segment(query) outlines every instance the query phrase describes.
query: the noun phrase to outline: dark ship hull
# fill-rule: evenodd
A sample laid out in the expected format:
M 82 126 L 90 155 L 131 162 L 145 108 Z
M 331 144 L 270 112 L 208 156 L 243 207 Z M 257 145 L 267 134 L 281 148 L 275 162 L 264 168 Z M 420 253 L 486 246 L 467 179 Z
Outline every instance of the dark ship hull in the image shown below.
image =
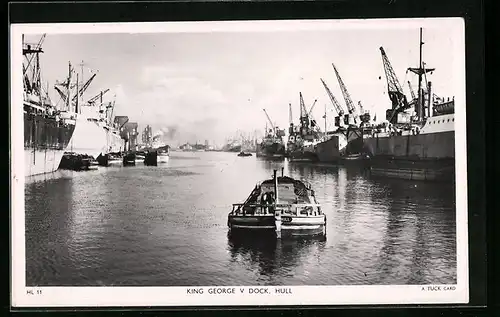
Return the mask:
M 341 136 L 337 135 L 332 135 L 330 138 L 324 141 L 320 142 L 316 145 L 316 152 L 317 158 L 319 162 L 328 163 L 338 163 L 345 149 L 345 145 L 342 147 L 341 140 Z
M 415 135 L 400 135 L 384 137 L 374 137 L 364 139 L 364 143 L 365 149 L 371 158 L 371 167 L 372 175 L 377 176 L 383 176 L 417 180 L 441 180 L 446 181 L 453 180 L 455 175 L 455 135 L 454 131 L 445 131 L 441 132 Z
M 257 148 L 256 156 L 259 157 L 271 159 L 280 159 L 284 158 L 286 153 L 284 144 L 280 143 L 274 143 L 267 145 L 259 144 Z
M 24 176 L 30 176 L 53 172 L 57 170 L 66 149 L 72 137 L 75 127 L 74 123 L 65 123 L 53 117 L 24 113 L 24 157 L 25 163 Z
M 292 162 L 318 162 L 319 160 L 317 153 L 314 149 L 310 148 L 300 148 L 292 150 L 288 153 L 288 157 L 291 163 Z

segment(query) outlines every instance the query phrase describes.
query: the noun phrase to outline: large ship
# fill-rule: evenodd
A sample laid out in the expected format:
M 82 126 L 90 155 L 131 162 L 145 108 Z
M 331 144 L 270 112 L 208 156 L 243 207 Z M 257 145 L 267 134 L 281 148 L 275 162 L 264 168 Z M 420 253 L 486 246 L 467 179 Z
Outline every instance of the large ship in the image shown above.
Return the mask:
M 371 157 L 371 165 L 372 174 L 381 176 L 423 180 L 446 180 L 450 181 L 454 179 L 455 165 L 454 98 L 450 99 L 440 98 L 432 92 L 432 82 L 427 80 L 427 74 L 433 72 L 435 68 L 426 68 L 422 58 L 422 29 L 420 29 L 420 61 L 418 67 L 407 69 L 418 77 L 418 95 L 412 94 L 413 100 L 408 102 L 399 82 L 383 48 L 380 47 L 384 67 L 387 79 L 388 91 L 392 107 L 385 112 L 387 121 L 375 127 L 370 135 L 364 138 L 365 149 Z
M 325 134 L 321 132 L 316 120 L 312 116 L 312 111 L 317 101 L 316 99 L 308 112 L 303 99 L 302 92 L 299 93 L 300 101 L 300 125 L 293 125 L 292 117 L 291 104 L 290 105 L 289 115 L 290 123 L 289 130 L 286 153 L 290 161 L 318 161 L 318 157 L 316 151 L 317 144 L 320 143 Z
M 75 127 L 75 121 L 70 118 L 64 118 L 51 102 L 47 91 L 43 91 L 41 76 L 40 59 L 40 55 L 43 51 L 41 46 L 45 37 L 45 33 L 38 43 L 34 45 L 24 43 L 24 35 L 23 39 L 23 86 L 24 130 L 24 175 L 29 176 L 53 172 L 58 169 L 62 157 L 74 133 Z
M 258 157 L 274 159 L 282 159 L 285 157 L 286 151 L 285 145 L 283 139 L 285 135 L 285 131 L 274 125 L 271 120 L 265 109 L 263 109 L 266 116 L 271 125 L 271 129 L 268 128 L 266 123 L 266 133 L 261 142 L 257 145 L 256 152 L 256 156 Z
M 70 142 L 67 151 L 76 154 L 89 156 L 96 159 L 100 156 L 104 156 L 108 154 L 123 151 L 125 145 L 124 140 L 120 135 L 120 127 L 113 123 L 114 102 L 103 102 L 103 96 L 109 89 L 100 92 L 95 96 L 85 101 L 83 98 L 84 93 L 96 76 L 96 72 L 87 80 L 83 82 L 83 70 L 81 74 L 76 73 L 74 68 L 69 62 L 68 74 L 67 78 L 61 83 L 56 83 L 55 88 L 65 105 L 67 113 L 77 122 L 73 137 Z

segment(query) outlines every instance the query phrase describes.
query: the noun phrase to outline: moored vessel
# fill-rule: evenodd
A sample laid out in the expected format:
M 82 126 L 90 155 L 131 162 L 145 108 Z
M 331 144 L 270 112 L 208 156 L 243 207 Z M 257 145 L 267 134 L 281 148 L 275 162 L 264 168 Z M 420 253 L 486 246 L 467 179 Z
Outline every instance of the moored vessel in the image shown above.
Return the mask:
M 335 130 L 327 132 L 316 147 L 316 153 L 320 162 L 333 163 L 338 163 L 353 162 L 352 158 L 363 154 L 363 145 L 362 141 L 363 133 L 370 124 L 371 117 L 369 112 L 364 110 L 360 101 L 358 103 L 359 113 L 337 69 L 333 63 L 332 64 L 346 105 L 347 111 L 346 113 L 329 88 L 324 79 L 320 79 L 335 110 L 337 115 L 334 119 Z M 325 132 L 326 130 L 326 119 L 327 113 L 325 108 Z
M 61 160 L 74 134 L 76 123 L 75 119 L 62 117 L 60 112 L 52 103 L 48 95 L 47 91 L 43 92 L 42 81 L 42 76 L 40 64 L 40 53 L 43 53 L 42 44 L 45 38 L 45 33 L 37 44 L 28 44 L 24 42 L 24 34 L 23 38 L 23 109 L 24 131 L 24 176 L 30 176 L 54 172 L 58 169 Z
M 259 157 L 269 159 L 284 159 L 286 153 L 286 149 L 283 138 L 285 135 L 285 131 L 274 125 L 265 109 L 263 110 L 268 120 L 271 125 L 271 129 L 268 128 L 266 123 L 266 132 L 261 142 L 257 145 L 256 150 L 256 156 Z
M 380 48 L 387 79 L 389 96 L 393 106 L 386 111 L 386 122 L 378 125 L 373 129 L 371 134 L 364 138 L 364 146 L 366 151 L 371 157 L 371 175 L 419 180 L 437 180 L 450 181 L 454 180 L 455 168 L 455 140 L 454 115 L 455 99 L 441 98 L 432 92 L 432 83 L 427 78 L 427 74 L 433 72 L 435 68 L 426 68 L 422 58 L 422 29 L 420 29 L 420 67 L 407 69 L 418 76 L 418 93 L 416 97 L 412 91 L 412 101 L 408 102 L 383 48 Z M 423 85 L 424 79 L 427 85 Z
M 73 119 L 77 122 L 71 141 L 68 146 L 68 151 L 76 154 L 87 155 L 102 162 L 108 162 L 99 157 L 114 152 L 119 152 L 124 150 L 124 141 L 120 134 L 119 128 L 112 122 L 114 106 L 114 102 L 103 102 L 103 95 L 109 91 L 109 88 L 86 100 L 82 99 L 84 94 L 96 76 L 96 72 L 85 81 L 83 79 L 83 67 L 81 73 L 77 73 L 71 63 L 69 63 L 68 70 L 68 74 L 64 81 L 56 83 L 54 87 L 61 98 L 64 102 L 66 110 L 65 115 Z
M 277 237 L 287 236 L 308 235 L 326 235 L 326 217 L 316 199 L 314 192 L 309 184 L 283 175 L 278 178 L 276 169 L 274 171 L 273 178 L 265 180 L 259 184 L 257 184 L 244 203 L 237 204 L 233 204 L 233 208 L 228 217 L 228 227 L 231 232 L 259 231 L 266 232 L 274 232 Z
M 167 145 L 166 145 L 156 149 L 157 157 L 157 162 L 160 163 L 166 163 L 169 161 L 170 157 L 170 147 Z
M 244 151 L 240 152 L 237 156 L 242 157 L 247 157 L 252 156 L 252 154 L 247 152 L 242 152 Z
M 316 145 L 321 141 L 322 133 L 316 121 L 312 116 L 312 111 L 317 101 L 316 99 L 308 111 L 305 106 L 304 100 L 301 92 L 299 93 L 300 103 L 300 123 L 297 127 L 293 124 L 291 106 L 290 104 L 289 117 L 290 122 L 287 146 L 287 156 L 290 162 L 296 162 L 303 161 L 314 162 L 319 160 L 316 152 Z
M 162 139 L 161 135 L 160 135 L 153 137 L 152 147 L 152 151 L 156 152 L 156 157 L 157 163 L 166 163 L 169 161 L 170 157 L 170 146 L 165 143 Z

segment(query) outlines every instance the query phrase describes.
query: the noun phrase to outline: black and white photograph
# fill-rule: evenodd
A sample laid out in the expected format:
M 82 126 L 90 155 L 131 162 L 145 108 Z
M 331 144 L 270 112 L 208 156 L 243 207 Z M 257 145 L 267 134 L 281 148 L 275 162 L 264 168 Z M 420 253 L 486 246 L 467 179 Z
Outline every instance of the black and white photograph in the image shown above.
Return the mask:
M 12 153 L 13 306 L 172 306 L 468 303 L 469 297 L 468 267 L 465 45 L 464 21 L 459 18 L 418 18 L 412 19 L 246 21 L 195 22 L 15 24 L 11 25 L 11 115 Z

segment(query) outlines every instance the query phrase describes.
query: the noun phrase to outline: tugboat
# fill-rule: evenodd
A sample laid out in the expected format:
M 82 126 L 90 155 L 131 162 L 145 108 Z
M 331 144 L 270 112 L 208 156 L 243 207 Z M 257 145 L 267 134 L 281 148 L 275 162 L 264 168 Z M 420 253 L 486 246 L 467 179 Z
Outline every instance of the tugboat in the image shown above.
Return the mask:
M 284 176 L 282 167 L 282 177 L 277 177 L 277 170 L 274 170 L 273 178 L 269 179 L 257 184 L 249 196 L 244 203 L 233 204 L 233 208 L 228 217 L 228 226 L 231 233 L 259 231 L 264 232 L 274 232 L 276 237 L 306 235 L 326 235 L 326 217 L 317 201 L 310 184 L 290 177 Z

